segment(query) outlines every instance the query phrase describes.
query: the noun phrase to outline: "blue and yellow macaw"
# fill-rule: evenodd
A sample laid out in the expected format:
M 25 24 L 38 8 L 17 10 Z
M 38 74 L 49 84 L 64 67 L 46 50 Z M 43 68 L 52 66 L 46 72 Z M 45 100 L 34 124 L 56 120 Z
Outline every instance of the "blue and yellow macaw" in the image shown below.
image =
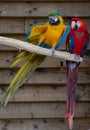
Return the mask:
M 71 23 L 71 28 L 68 36 L 67 37 L 66 44 L 66 48 L 69 53 L 74 54 L 74 55 L 76 59 L 80 59 L 80 55 L 82 58 L 84 55 L 89 42 L 89 37 L 88 33 L 87 26 L 84 20 L 79 18 L 72 18 Z M 76 91 L 78 76 L 78 68 L 80 64 L 81 63 L 69 61 L 66 61 L 67 75 L 67 99 L 68 97 L 67 102 L 67 108 L 65 117 L 68 119 L 69 123 L 69 128 L 72 129 L 73 127 L 73 121 L 74 113 L 75 103 L 76 95 Z
M 40 24 L 33 25 L 28 33 L 26 37 L 26 41 L 36 45 L 42 47 L 46 48 L 51 49 L 52 53 L 52 56 L 55 51 L 55 49 L 59 48 L 65 40 L 68 34 L 70 29 L 69 26 L 67 26 L 65 25 L 62 17 L 59 13 L 55 11 L 50 11 L 48 15 L 49 19 L 49 22 Z M 11 67 L 13 67 L 22 61 L 24 61 L 24 62 L 18 73 L 16 75 L 10 84 L 3 100 L 2 99 L 2 104 L 6 106 L 10 98 L 19 87 L 23 85 L 23 84 L 30 76 L 43 61 L 45 60 L 46 56 L 41 55 L 33 53 L 31 53 L 26 51 L 22 51 L 17 55 L 16 59 L 13 63 Z

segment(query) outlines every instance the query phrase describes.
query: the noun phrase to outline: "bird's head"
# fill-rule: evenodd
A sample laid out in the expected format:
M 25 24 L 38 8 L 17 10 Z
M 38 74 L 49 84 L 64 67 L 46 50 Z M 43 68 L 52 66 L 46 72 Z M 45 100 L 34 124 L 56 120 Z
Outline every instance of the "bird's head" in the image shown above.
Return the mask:
M 79 18 L 72 18 L 71 23 L 71 29 L 81 32 L 83 32 L 87 31 L 87 27 L 86 24 L 83 19 Z
M 63 23 L 63 18 L 62 18 L 60 13 L 55 11 L 50 11 L 48 14 L 49 20 L 49 24 L 52 25 L 57 25 L 61 23 Z

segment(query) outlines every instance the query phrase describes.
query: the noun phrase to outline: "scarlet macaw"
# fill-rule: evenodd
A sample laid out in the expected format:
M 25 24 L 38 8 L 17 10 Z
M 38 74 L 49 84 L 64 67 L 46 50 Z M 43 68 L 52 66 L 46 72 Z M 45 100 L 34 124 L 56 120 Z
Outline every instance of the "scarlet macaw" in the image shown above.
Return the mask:
M 59 13 L 55 11 L 52 11 L 48 13 L 49 21 L 50 22 L 38 24 L 32 26 L 26 37 L 26 41 L 39 46 L 42 47 L 46 48 L 51 49 L 52 53 L 53 54 L 55 50 L 56 49 L 60 47 L 65 40 L 70 30 L 70 27 L 65 25 L 62 17 Z M 19 62 L 24 61 L 23 65 L 10 84 L 3 100 L 2 99 L 2 104 L 7 105 L 8 102 L 10 98 L 19 87 L 22 86 L 25 81 L 29 78 L 33 71 L 35 71 L 38 66 L 45 60 L 46 56 L 41 55 L 33 53 L 31 53 L 26 51 L 22 51 L 17 55 L 16 59 L 12 65 L 12 67 L 13 67 L 19 63 Z
M 71 23 L 71 28 L 66 41 L 66 48 L 68 52 L 75 55 L 75 58 L 79 59 L 81 55 L 82 58 L 84 55 L 89 42 L 89 37 L 87 28 L 86 24 L 83 19 L 77 18 L 72 18 Z M 74 108 L 75 107 L 76 91 L 78 76 L 78 68 L 80 64 L 81 63 L 78 63 L 70 61 L 66 61 L 67 77 L 67 95 L 68 99 L 67 100 L 67 108 L 65 118 L 67 118 L 69 122 L 69 128 L 72 129 L 73 125 Z

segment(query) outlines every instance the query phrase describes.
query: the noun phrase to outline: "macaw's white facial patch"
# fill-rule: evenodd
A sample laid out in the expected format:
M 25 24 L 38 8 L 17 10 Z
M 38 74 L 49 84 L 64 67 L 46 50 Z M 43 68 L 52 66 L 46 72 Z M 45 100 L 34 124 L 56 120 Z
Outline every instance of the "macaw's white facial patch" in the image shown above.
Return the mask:
M 71 23 L 71 28 L 74 29 L 76 25 L 76 23 L 77 22 L 73 21 Z
M 79 21 L 77 21 L 77 23 L 78 29 L 81 25 L 81 22 Z
M 53 19 L 56 23 L 58 21 L 58 17 L 56 16 L 50 16 L 49 19 Z

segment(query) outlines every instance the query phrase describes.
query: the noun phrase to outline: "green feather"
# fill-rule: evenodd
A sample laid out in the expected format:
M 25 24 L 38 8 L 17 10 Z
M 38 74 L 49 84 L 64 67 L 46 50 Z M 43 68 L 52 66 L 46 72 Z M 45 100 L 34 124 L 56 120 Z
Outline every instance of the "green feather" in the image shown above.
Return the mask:
M 44 61 L 46 56 L 40 55 L 34 53 L 30 53 L 26 51 L 21 51 L 23 52 L 20 52 L 17 56 L 15 60 L 11 66 L 12 67 L 13 67 L 18 64 L 22 61 L 23 61 L 23 65 L 22 66 L 16 75 L 13 79 L 9 86 L 5 95 L 1 103 L 2 104 L 6 106 L 12 96 L 16 91 L 19 87 L 23 85 L 24 82 L 25 84 L 25 80 L 26 82 L 34 70 Z M 34 36 L 30 38 L 30 36 L 33 26 L 30 31 L 26 37 L 27 42 L 29 42 L 33 44 L 38 45 L 39 41 L 40 35 L 35 36 L 33 35 Z
M 40 55 L 32 53 L 26 52 L 27 51 L 23 51 L 21 52 L 17 55 L 16 59 L 12 65 L 13 68 L 16 64 L 17 64 L 23 60 L 25 60 L 22 66 L 12 81 L 9 86 L 7 92 L 4 97 L 1 104 L 3 104 L 5 107 L 12 96 L 16 91 L 19 87 L 23 85 L 23 83 L 25 83 L 32 73 L 34 71 L 35 71 L 36 68 L 44 61 L 45 57 L 45 56 Z M 26 61 L 25 59 L 26 57 Z
M 24 63 L 22 67 L 12 81 L 10 85 L 4 98 L 2 102 L 2 104 L 4 104 L 6 106 L 11 97 L 20 86 L 22 86 L 22 85 L 30 76 L 33 71 L 35 71 L 35 70 L 38 66 L 40 64 L 44 61 L 45 57 L 45 56 L 38 55 L 36 54 L 32 54 L 32 56 L 28 58 L 26 62 Z
M 24 61 L 31 55 L 33 54 L 25 51 L 24 52 L 20 52 L 17 56 L 15 60 L 10 67 L 13 68 L 11 67 L 15 67 L 15 66 L 23 61 Z
M 20 58 L 24 56 L 27 56 L 29 53 L 30 52 L 22 51 L 16 56 L 16 59 Z
M 62 16 L 61 13 L 60 13 L 56 11 L 50 11 L 48 14 L 48 16 L 56 16 L 57 15 L 58 16 Z

